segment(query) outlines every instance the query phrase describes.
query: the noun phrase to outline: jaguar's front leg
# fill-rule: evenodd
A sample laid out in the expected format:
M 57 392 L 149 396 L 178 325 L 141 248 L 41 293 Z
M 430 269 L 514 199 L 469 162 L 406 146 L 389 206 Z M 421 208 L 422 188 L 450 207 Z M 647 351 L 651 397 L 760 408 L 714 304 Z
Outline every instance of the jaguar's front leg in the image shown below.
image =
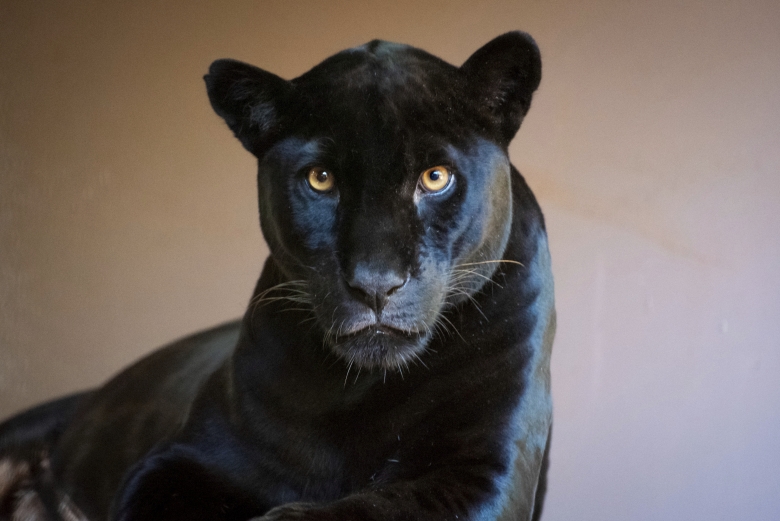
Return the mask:
M 424 475 L 416 479 L 374 487 L 330 503 L 294 503 L 282 505 L 251 521 L 409 521 L 468 520 L 530 519 L 531 512 L 512 511 L 511 496 L 505 488 L 509 484 L 509 465 L 486 464 L 471 466 L 458 466 Z

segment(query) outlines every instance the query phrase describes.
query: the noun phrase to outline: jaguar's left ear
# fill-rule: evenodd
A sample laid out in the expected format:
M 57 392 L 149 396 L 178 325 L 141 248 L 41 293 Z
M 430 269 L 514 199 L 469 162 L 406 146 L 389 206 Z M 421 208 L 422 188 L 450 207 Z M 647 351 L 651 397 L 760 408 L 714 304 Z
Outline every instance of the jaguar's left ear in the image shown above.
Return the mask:
M 533 93 L 537 88 L 541 79 L 541 57 L 538 47 L 532 37 L 524 32 L 517 31 L 504 34 L 494 39 L 475 52 L 460 68 L 465 75 L 474 100 L 485 115 L 494 122 L 496 129 L 506 146 L 515 135 L 530 106 Z

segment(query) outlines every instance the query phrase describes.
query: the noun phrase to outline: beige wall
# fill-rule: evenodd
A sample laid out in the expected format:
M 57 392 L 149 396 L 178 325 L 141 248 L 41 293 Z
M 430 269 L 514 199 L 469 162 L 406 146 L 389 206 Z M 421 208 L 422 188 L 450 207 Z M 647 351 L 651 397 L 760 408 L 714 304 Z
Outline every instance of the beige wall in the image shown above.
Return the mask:
M 553 361 L 556 420 L 547 520 L 780 520 L 780 99 L 780 3 L 703 1 L 355 2 L 19 2 L 0 0 L 0 417 L 57 394 L 98 384 L 124 365 L 165 341 L 241 314 L 266 252 L 257 224 L 253 161 L 209 108 L 201 78 L 213 58 L 230 57 L 246 60 L 286 77 L 296 76 L 333 52 L 377 37 L 418 45 L 457 64 L 495 35 L 519 27 L 536 36 L 544 58 L 544 79 L 529 115 L 510 151 L 538 195 L 547 216 L 557 284 L 559 330 Z

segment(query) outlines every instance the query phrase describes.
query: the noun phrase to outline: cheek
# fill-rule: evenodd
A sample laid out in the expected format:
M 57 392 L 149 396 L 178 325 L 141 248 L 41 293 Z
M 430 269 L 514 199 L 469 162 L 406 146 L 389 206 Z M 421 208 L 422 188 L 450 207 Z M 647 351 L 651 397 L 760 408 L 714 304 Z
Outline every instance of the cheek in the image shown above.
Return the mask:
M 431 264 L 436 265 L 447 264 L 452 256 L 452 247 L 458 236 L 462 234 L 465 220 L 459 215 L 458 204 L 447 204 L 436 207 L 424 209 L 419 213 L 421 234 L 417 239 L 419 243 L 419 253 L 418 264 L 421 268 L 425 264 L 430 269 Z
M 466 200 L 461 202 L 457 212 L 452 212 L 432 224 L 425 226 L 426 232 L 422 239 L 422 243 L 430 261 L 438 265 L 450 267 L 454 259 L 460 258 L 464 253 L 476 249 L 481 241 L 482 233 L 486 217 L 484 205 L 479 201 L 471 202 Z
M 437 314 L 444 303 L 446 297 L 452 262 L 448 249 L 435 245 L 424 244 L 419 250 L 418 269 L 412 278 L 413 283 L 409 289 L 407 298 L 420 304 L 419 308 Z
M 258 184 L 261 191 L 261 220 L 266 238 L 271 246 L 277 245 L 287 252 L 302 261 L 316 254 L 335 249 L 336 208 L 337 200 L 334 196 L 309 193 L 306 186 L 296 186 L 295 180 L 278 179 L 273 182 L 267 180 Z
M 427 251 L 427 255 L 422 259 L 420 273 L 418 278 L 421 298 L 425 299 L 427 303 L 434 307 L 439 307 L 443 302 L 446 295 L 448 282 L 451 269 L 451 259 L 444 250 L 435 249 L 437 250 Z
M 458 218 L 457 234 L 453 241 L 451 256 L 457 263 L 466 260 L 491 260 L 501 253 L 506 245 L 511 217 L 511 183 L 508 171 L 497 170 L 486 181 L 484 185 L 475 186 L 463 202 Z
M 335 246 L 336 228 L 336 209 L 337 201 L 335 197 L 326 195 L 310 197 L 307 195 L 293 194 L 289 199 L 290 225 L 295 236 L 294 241 L 298 244 L 302 244 L 306 250 L 313 251 L 333 250 Z

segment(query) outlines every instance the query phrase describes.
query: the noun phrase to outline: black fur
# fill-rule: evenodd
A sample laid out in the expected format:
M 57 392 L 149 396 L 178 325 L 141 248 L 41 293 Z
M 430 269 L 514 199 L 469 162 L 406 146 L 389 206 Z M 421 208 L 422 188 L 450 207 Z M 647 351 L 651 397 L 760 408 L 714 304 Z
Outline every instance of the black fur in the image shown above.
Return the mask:
M 490 520 L 538 519 L 544 494 L 551 417 L 549 358 L 555 324 L 550 266 L 542 214 L 526 183 L 508 161 L 507 146 L 522 122 L 541 77 L 540 55 L 531 37 L 515 31 L 494 39 L 458 68 L 415 48 L 378 41 L 337 54 L 291 82 L 233 59 L 214 62 L 205 78 L 211 104 L 246 148 L 257 156 L 261 226 L 271 251 L 243 320 L 182 340 L 137 363 L 96 392 L 64 402 L 31 421 L 14 419 L 1 430 L 25 424 L 27 444 L 47 453 L 46 481 L 25 475 L 25 484 L 14 486 L 73 506 L 84 519 L 151 520 L 205 519 L 216 520 Z M 451 173 L 451 182 L 440 193 L 428 192 L 419 184 L 420 173 L 439 164 Z M 319 193 L 306 183 L 311 168 L 323 169 L 336 179 L 333 189 Z M 16 450 L 5 459 L 24 465 L 34 457 Z M 11 511 L 14 503 L 0 481 L 0 496 Z M 45 504 L 51 517 L 63 506 Z

